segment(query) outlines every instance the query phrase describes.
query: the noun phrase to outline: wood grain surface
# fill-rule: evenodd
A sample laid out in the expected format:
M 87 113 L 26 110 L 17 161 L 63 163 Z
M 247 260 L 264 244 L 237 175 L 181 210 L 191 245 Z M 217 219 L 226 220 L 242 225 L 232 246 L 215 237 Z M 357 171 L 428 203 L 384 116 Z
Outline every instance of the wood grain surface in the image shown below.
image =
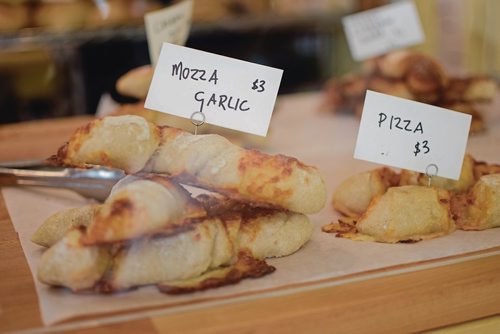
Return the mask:
M 56 152 L 63 142 L 69 138 L 76 128 L 90 121 L 94 117 L 88 116 L 79 116 L 70 118 L 34 121 L 0 126 L 0 162 L 21 160 L 44 159 L 49 157 Z
M 217 333 L 258 332 L 295 333 L 299 332 L 318 333 L 366 332 L 375 333 L 422 331 L 494 315 L 500 313 L 500 248 L 478 253 L 475 257 L 416 271 L 393 273 L 386 270 L 386 276 L 366 279 L 359 275 L 360 281 L 338 285 L 335 280 L 305 285 L 299 289 L 273 296 L 168 314 L 168 309 L 156 309 L 150 313 L 101 317 L 93 321 L 69 321 L 50 328 L 44 328 L 41 320 L 33 281 L 18 239 L 7 212 L 3 199 L 0 196 L 0 273 L 0 332 L 23 330 L 47 332 L 61 331 L 75 333 L 120 333 L 124 332 L 143 333 L 181 333 L 192 332 Z M 0 161 L 35 159 L 45 158 L 54 152 L 76 127 L 87 122 L 89 117 L 75 118 L 0 126 Z

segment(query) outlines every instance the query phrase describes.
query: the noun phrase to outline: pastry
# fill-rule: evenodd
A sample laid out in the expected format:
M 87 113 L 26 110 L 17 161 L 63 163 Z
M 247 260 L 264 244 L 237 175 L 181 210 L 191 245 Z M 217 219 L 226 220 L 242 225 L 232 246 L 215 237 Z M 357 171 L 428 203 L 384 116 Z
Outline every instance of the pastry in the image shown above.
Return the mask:
M 466 154 L 463 161 L 460 176 L 458 180 L 454 180 L 437 176 L 432 177 L 432 186 L 442 188 L 456 193 L 468 190 L 476 181 L 474 174 L 475 161 L 470 155 Z M 422 173 L 406 170 L 401 170 L 399 185 L 427 185 L 429 181 L 428 176 Z
M 41 27 L 45 29 L 57 32 L 75 31 L 83 27 L 88 14 L 92 9 L 92 3 L 84 0 L 42 0 L 37 3 L 33 13 L 33 24 L 37 27 Z
M 114 292 L 144 285 L 162 284 L 162 291 L 188 292 L 215 286 L 233 283 L 245 277 L 258 277 L 275 270 L 261 261 L 266 258 L 286 256 L 298 250 L 311 237 L 312 225 L 305 215 L 281 210 L 260 208 L 218 196 L 203 195 L 196 201 L 205 214 L 201 217 L 183 219 L 182 228 L 168 229 L 173 225 L 167 220 L 160 226 L 150 229 L 143 228 L 139 231 L 131 226 L 148 223 L 148 214 L 137 215 L 119 225 L 109 216 L 96 221 L 95 215 L 78 227 L 58 222 L 53 218 L 44 224 L 54 224 L 53 230 L 61 229 L 55 234 L 64 236 L 58 240 L 43 254 L 38 270 L 38 280 L 50 285 L 64 286 L 76 291 Z M 143 192 L 140 188 L 150 189 L 150 184 L 138 178 L 122 186 L 110 196 L 110 201 L 125 190 L 135 190 L 142 194 L 141 201 L 157 201 L 157 194 L 153 192 Z M 114 241 L 108 238 L 103 242 L 92 242 L 89 233 L 95 224 L 103 225 L 106 221 L 115 233 L 119 228 L 121 237 Z M 127 216 L 130 209 L 126 206 L 116 206 L 115 211 L 116 216 Z M 67 222 L 72 213 L 66 210 L 56 217 Z M 171 208 L 177 199 L 163 199 L 165 205 Z M 147 182 L 158 182 L 160 177 L 155 177 Z M 217 284 L 209 283 L 217 276 Z M 49 244 L 45 239 L 41 244 Z
M 157 284 L 158 289 L 163 292 L 169 294 L 177 294 L 193 292 L 218 287 L 225 285 L 237 283 L 245 278 L 258 278 L 273 272 L 275 268 L 269 265 L 263 260 L 256 259 L 250 254 L 244 251 L 240 251 L 235 262 L 231 265 L 211 270 L 197 277 L 184 280 L 175 280 L 165 281 Z
M 254 259 L 260 259 L 285 256 L 294 252 L 308 240 L 312 232 L 312 227 L 305 216 L 295 216 L 290 220 L 283 217 L 278 212 L 276 216 L 259 215 L 249 220 L 242 220 L 234 219 L 226 221 L 213 217 L 195 225 L 194 229 L 170 237 L 146 239 L 140 239 L 115 257 L 111 275 L 107 284 L 113 290 L 122 290 L 133 286 L 191 279 L 218 268 L 231 265 L 241 251 L 247 252 Z
M 54 160 L 61 164 L 76 166 L 101 165 L 123 169 L 128 173 L 135 173 L 139 171 L 167 174 L 178 182 L 193 185 L 223 194 L 243 201 L 260 203 L 264 206 L 270 206 L 307 214 L 317 212 L 323 207 L 326 200 L 326 191 L 324 183 L 317 169 L 306 165 L 296 159 L 282 155 L 269 155 L 256 150 L 247 150 L 233 144 L 220 135 L 193 135 L 180 129 L 167 127 L 158 127 L 137 116 L 117 116 L 96 120 L 77 130 L 68 143 L 61 148 Z
M 482 161 L 474 161 L 473 171 L 475 180 L 479 180 L 482 176 L 492 174 L 500 174 L 500 165 L 496 164 L 490 164 L 486 162 Z
M 123 95 L 137 98 L 143 100 L 146 98 L 153 76 L 154 70 L 151 65 L 145 65 L 140 67 L 132 69 L 123 75 L 119 78 L 116 84 L 116 89 L 119 93 Z
M 412 242 L 433 238 L 451 233 L 456 228 L 450 212 L 450 193 L 443 189 L 421 186 L 408 185 L 389 188 L 384 194 L 374 197 L 365 212 L 359 217 L 345 217 L 336 222 L 323 226 L 322 231 L 329 233 L 334 233 L 338 236 L 355 240 L 374 241 L 387 243 Z
M 221 193 L 240 200 L 260 203 L 306 214 L 318 212 L 324 205 L 326 198 L 326 192 L 324 184 L 317 170 L 300 162 L 296 159 L 282 155 L 269 155 L 256 150 L 245 150 L 231 143 L 222 136 L 214 135 L 202 135 L 196 136 L 174 128 L 163 128 L 162 135 L 163 140 L 155 155 L 146 166 L 145 171 L 157 173 L 166 173 L 182 183 L 189 184 Z
M 363 214 L 374 197 L 384 194 L 388 188 L 398 183 L 398 177 L 395 172 L 388 168 L 380 168 L 374 170 L 353 175 L 345 180 L 338 186 L 333 195 L 332 202 L 334 208 L 346 216 L 357 217 Z
M 57 212 L 46 219 L 43 224 L 39 227 L 31 237 L 31 241 L 43 247 L 50 247 L 62 238 L 70 229 L 82 226 L 88 226 L 91 222 L 92 218 L 100 206 L 96 204 L 92 204 L 81 207 L 67 209 Z
M 135 173 L 142 170 L 160 143 L 161 139 L 161 130 L 156 126 L 146 121 L 144 118 L 135 116 L 125 116 L 123 117 L 106 117 L 102 119 L 95 120 L 85 126 L 77 129 L 68 143 L 59 150 L 58 156 L 64 163 L 72 165 L 80 165 L 91 164 L 109 166 L 113 166 L 131 173 Z M 122 129 L 126 126 L 125 130 Z
M 177 293 L 190 292 L 233 283 L 248 277 L 258 277 L 272 272 L 275 268 L 264 263 L 266 258 L 286 256 L 295 252 L 310 239 L 313 227 L 304 213 L 316 212 L 322 208 L 326 195 L 323 181 L 317 170 L 293 158 L 280 155 L 268 155 L 255 150 L 246 150 L 235 145 L 218 135 L 193 135 L 177 128 L 159 127 L 138 116 L 117 116 L 96 120 L 77 130 L 68 143 L 64 145 L 52 159 L 54 163 L 88 168 L 95 164 L 119 167 L 132 174 L 117 183 L 106 201 L 89 214 L 67 210 L 50 217 L 39 230 L 58 230 L 50 236 L 37 232 L 36 243 L 51 246 L 42 256 L 38 273 L 39 280 L 50 285 L 67 287 L 75 291 L 114 292 L 155 283 L 162 292 Z M 219 194 L 204 194 L 193 199 L 178 182 L 199 186 Z M 81 263 L 66 264 L 72 258 L 82 258 Z M 76 218 L 82 223 L 74 228 Z
M 385 193 L 374 198 L 365 212 L 357 220 L 350 220 L 353 227 L 348 233 L 342 233 L 342 236 L 357 240 L 368 240 L 389 243 L 419 241 L 445 235 L 453 231 L 455 226 L 450 213 L 450 195 L 447 190 L 421 186 L 401 186 L 389 188 Z
M 460 194 L 453 199 L 452 204 L 452 211 L 458 228 L 464 230 L 483 230 L 500 226 L 500 174 L 488 174 L 480 177 L 478 181 L 468 192 Z
M 450 77 L 438 61 L 424 54 L 407 50 L 399 50 L 365 61 L 363 72 L 354 74 L 350 73 L 342 77 L 329 80 L 325 85 L 323 107 L 332 109 L 336 111 L 349 111 L 361 117 L 362 106 L 367 89 L 382 93 L 433 105 L 472 115 L 471 134 L 484 130 L 485 125 L 481 114 L 475 104 L 492 102 L 497 90 L 497 84 L 493 79 L 485 76 Z
M 11 0 L 13 1 L 4 1 L 0 2 L 0 32 L 14 32 L 29 25 L 29 5 L 23 1 Z
M 468 153 L 464 158 L 459 181 L 434 176 L 429 186 L 429 178 L 424 174 L 406 170 L 397 173 L 387 168 L 381 168 L 351 176 L 341 183 L 334 193 L 332 201 L 333 207 L 345 216 L 336 221 L 322 227 L 322 231 L 357 240 L 366 240 L 391 243 L 400 242 L 412 242 L 441 236 L 452 232 L 456 227 L 465 230 L 478 230 L 500 226 L 500 165 L 477 162 Z
M 373 76 L 368 80 L 368 84 L 367 89 L 378 92 L 399 97 L 407 99 L 415 99 L 415 96 L 408 88 L 403 82 L 397 80 L 389 79 L 379 76 Z
M 379 72 L 382 76 L 393 79 L 403 79 L 408 71 L 409 66 L 411 65 L 418 56 L 412 52 L 408 50 L 396 50 L 398 51 L 391 52 L 379 57 L 375 58 L 372 66 L 370 66 L 372 72 Z
M 451 78 L 449 84 L 444 92 L 443 100 L 453 102 L 457 101 L 466 102 L 475 102 L 490 101 L 494 98 L 497 88 L 496 82 L 491 78 L 484 76 L 471 76 L 469 77 Z
M 49 285 L 60 286 L 64 286 L 74 291 L 86 290 L 92 287 L 99 282 L 111 263 L 111 257 L 110 250 L 106 247 L 96 246 L 98 245 L 84 247 L 81 241 L 85 232 L 85 226 L 72 229 L 66 233 L 64 237 L 58 241 L 44 252 L 41 258 L 37 273 L 37 277 L 40 281 Z
M 129 24 L 131 20 L 131 14 L 129 10 L 130 0 L 108 0 L 102 3 L 97 3 L 89 14 L 87 15 L 85 24 L 87 27 L 94 28 L 116 26 Z
M 83 242 L 87 244 L 96 244 L 114 242 L 126 240 L 146 234 L 159 233 L 171 233 L 182 227 L 186 220 L 205 216 L 205 211 L 197 202 L 193 200 L 184 188 L 161 177 L 149 176 L 149 179 L 134 181 L 113 192 L 96 211 L 89 226 Z
M 182 129 L 189 132 L 193 132 L 195 128 L 190 119 L 185 118 L 144 108 L 144 101 L 137 102 L 139 103 L 121 105 L 106 116 L 118 116 L 133 115 L 140 116 L 146 119 L 146 120 L 159 126 L 168 126 Z M 266 143 L 266 138 L 248 133 L 245 133 L 227 128 L 219 127 L 207 123 L 197 128 L 197 134 L 216 134 L 224 136 L 233 143 L 241 146 L 250 147 L 264 147 Z

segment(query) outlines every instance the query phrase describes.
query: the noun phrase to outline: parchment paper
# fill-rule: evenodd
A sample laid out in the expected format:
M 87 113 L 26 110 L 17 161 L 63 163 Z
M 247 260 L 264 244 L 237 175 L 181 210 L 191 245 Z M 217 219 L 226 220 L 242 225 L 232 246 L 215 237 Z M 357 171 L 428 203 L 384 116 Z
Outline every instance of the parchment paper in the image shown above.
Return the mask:
M 9 213 L 19 237 L 35 282 L 43 321 L 47 326 L 74 317 L 158 306 L 168 306 L 172 309 L 198 306 L 208 300 L 229 298 L 249 294 L 255 298 L 256 292 L 283 287 L 299 283 L 310 282 L 399 265 L 447 257 L 500 246 L 500 228 L 478 232 L 457 231 L 448 236 L 412 244 L 385 244 L 369 242 L 358 242 L 340 238 L 321 232 L 320 227 L 339 217 L 331 208 L 330 201 L 334 189 L 343 179 L 355 173 L 377 167 L 372 164 L 352 159 L 358 124 L 357 120 L 351 115 L 336 115 L 318 112 L 319 94 L 305 94 L 280 98 L 274 116 L 267 150 L 273 153 L 281 153 L 294 156 L 306 163 L 320 167 L 328 188 L 328 204 L 319 214 L 310 217 L 316 228 L 311 239 L 299 252 L 287 257 L 267 261 L 277 269 L 274 273 L 259 279 L 242 280 L 239 284 L 187 295 L 172 296 L 159 293 L 155 287 L 145 287 L 133 291 L 109 295 L 74 294 L 64 289 L 49 288 L 36 280 L 36 270 L 43 248 L 31 243 L 30 237 L 39 225 L 50 215 L 60 209 L 81 206 L 88 201 L 71 192 L 63 190 L 35 188 L 2 188 L 3 194 Z M 487 115 L 489 130 L 484 134 L 470 137 L 468 151 L 477 159 L 500 163 L 500 115 Z

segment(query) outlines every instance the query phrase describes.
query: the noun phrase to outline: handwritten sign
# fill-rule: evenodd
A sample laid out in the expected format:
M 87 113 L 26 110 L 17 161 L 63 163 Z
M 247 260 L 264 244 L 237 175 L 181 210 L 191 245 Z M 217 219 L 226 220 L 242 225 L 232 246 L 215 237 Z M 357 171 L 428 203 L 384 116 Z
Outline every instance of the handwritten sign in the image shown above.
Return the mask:
M 163 43 L 166 42 L 181 45 L 185 44 L 189 35 L 193 5 L 193 0 L 187 0 L 168 7 L 145 15 L 145 25 L 151 62 L 153 66 L 156 65 Z
M 354 59 L 359 61 L 380 55 L 392 50 L 419 44 L 424 41 L 424 36 L 416 8 L 412 1 L 401 1 L 387 5 L 344 17 L 342 21 L 351 53 Z
M 400 168 L 408 169 L 424 173 L 430 164 L 437 166 L 437 175 L 443 177 L 457 180 L 459 178 L 467 141 L 471 119 L 471 115 L 457 112 L 413 101 L 395 97 L 371 91 L 367 91 L 354 154 L 355 158 Z M 433 175 L 436 167 L 432 171 Z
M 262 136 L 266 135 L 280 84 L 283 71 L 278 69 L 234 59 L 176 45 L 164 43 L 145 104 L 147 108 L 191 119 L 192 114 L 202 112 L 206 122 L 216 125 Z

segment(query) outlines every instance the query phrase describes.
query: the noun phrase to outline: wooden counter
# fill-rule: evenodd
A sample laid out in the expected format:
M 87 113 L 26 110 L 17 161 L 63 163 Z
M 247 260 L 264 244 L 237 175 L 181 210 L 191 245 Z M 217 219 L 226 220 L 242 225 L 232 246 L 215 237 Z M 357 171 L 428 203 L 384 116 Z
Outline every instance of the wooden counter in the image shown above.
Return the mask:
M 327 280 L 278 290 L 270 296 L 262 297 L 258 295 L 246 301 L 234 301 L 220 305 L 170 313 L 168 307 L 67 322 L 45 329 L 41 320 L 33 281 L 18 239 L 11 222 L 2 197 L 0 199 L 0 290 L 0 331 L 37 330 L 42 332 L 67 331 L 73 333 L 108 333 L 112 332 L 169 333 L 203 332 L 224 333 L 246 332 L 315 333 L 367 332 L 376 333 L 422 331 L 494 315 L 500 313 L 500 246 L 486 251 L 408 266 L 379 270 L 351 277 Z M 52 154 L 76 127 L 87 122 L 89 117 L 77 118 L 0 126 L 0 161 L 43 158 Z

